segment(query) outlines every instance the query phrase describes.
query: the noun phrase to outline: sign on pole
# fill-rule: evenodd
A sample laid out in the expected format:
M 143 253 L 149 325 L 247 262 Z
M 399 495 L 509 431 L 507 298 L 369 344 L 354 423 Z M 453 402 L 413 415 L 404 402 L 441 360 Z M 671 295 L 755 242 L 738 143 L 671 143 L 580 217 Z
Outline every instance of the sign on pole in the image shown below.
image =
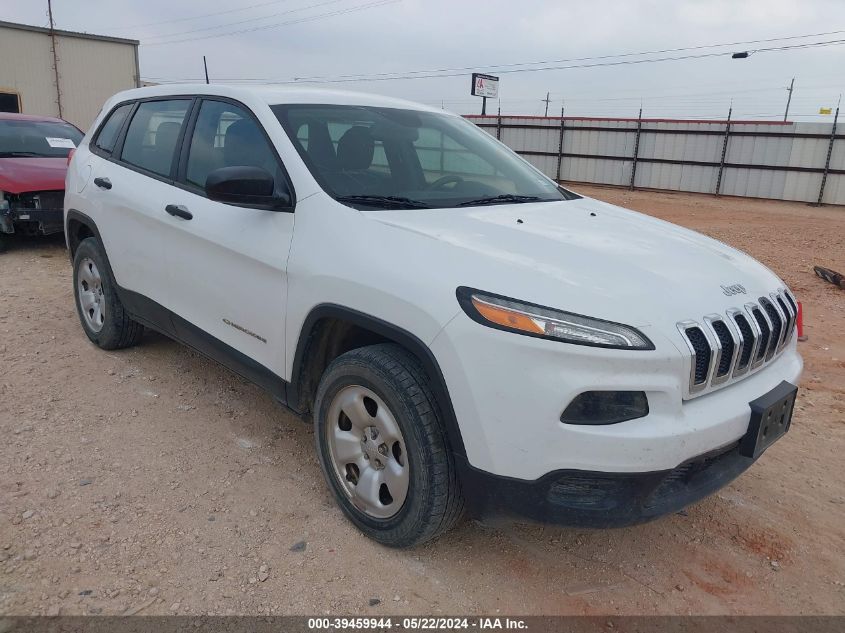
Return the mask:
M 472 82 L 471 95 L 489 98 L 497 98 L 498 94 L 499 78 L 494 76 L 478 73 L 472 73 Z

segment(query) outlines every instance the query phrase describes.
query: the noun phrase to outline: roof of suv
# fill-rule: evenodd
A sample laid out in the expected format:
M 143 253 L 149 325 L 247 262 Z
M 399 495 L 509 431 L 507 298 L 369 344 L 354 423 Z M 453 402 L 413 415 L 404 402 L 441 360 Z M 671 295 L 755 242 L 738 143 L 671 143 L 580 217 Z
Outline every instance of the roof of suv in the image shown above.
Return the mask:
M 248 98 L 258 99 L 270 105 L 287 104 L 329 104 L 385 107 L 442 112 L 442 110 L 410 101 L 366 93 L 295 86 L 247 86 L 220 84 L 167 84 L 134 89 L 119 93 L 111 99 L 115 102 L 125 100 L 161 96 L 203 94 L 228 97 L 241 100 Z

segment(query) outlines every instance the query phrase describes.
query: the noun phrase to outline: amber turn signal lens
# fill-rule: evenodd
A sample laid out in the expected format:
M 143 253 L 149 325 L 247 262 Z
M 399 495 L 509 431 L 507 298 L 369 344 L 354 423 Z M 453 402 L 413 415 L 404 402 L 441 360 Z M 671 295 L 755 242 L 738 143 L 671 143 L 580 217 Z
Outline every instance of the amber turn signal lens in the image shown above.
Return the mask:
M 472 297 L 472 301 L 473 305 L 484 318 L 493 323 L 506 327 L 516 329 L 535 334 L 544 334 L 545 330 L 532 319 L 524 314 L 485 302 L 476 297 Z

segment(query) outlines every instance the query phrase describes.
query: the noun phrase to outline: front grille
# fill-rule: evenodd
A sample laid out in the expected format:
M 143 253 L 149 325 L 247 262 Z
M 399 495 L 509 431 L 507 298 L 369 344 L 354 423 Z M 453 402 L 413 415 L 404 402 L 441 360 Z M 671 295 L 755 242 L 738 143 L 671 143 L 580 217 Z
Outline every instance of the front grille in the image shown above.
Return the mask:
M 705 316 L 701 321 L 689 320 L 678 323 L 678 328 L 686 341 L 690 352 L 690 395 L 723 384 L 752 372 L 769 362 L 782 351 L 793 334 L 797 316 L 796 302 L 787 289 L 782 289 L 777 292 L 728 311 L 724 314 L 713 314 Z

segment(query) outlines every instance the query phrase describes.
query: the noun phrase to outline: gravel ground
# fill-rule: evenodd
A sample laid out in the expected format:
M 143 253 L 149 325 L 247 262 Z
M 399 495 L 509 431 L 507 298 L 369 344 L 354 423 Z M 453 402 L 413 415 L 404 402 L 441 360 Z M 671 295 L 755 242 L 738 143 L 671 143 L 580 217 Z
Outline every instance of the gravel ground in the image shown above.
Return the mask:
M 814 262 L 845 272 L 845 209 L 739 199 L 580 187 L 582 192 L 700 230 L 751 253 L 782 275 L 805 305 L 807 342 L 800 344 L 807 364 L 792 430 L 749 471 L 718 494 L 683 512 L 639 527 L 607 531 L 468 521 L 437 541 L 412 551 L 389 551 L 360 536 L 335 507 L 318 470 L 310 427 L 278 406 L 267 394 L 200 356 L 151 332 L 139 348 L 114 353 L 96 350 L 83 335 L 72 304 L 70 265 L 59 240 L 26 241 L 0 257 L 0 462 L 0 614 L 317 614 L 482 613 L 486 614 L 699 613 L 845 614 L 845 339 L 845 293 L 812 276 Z

